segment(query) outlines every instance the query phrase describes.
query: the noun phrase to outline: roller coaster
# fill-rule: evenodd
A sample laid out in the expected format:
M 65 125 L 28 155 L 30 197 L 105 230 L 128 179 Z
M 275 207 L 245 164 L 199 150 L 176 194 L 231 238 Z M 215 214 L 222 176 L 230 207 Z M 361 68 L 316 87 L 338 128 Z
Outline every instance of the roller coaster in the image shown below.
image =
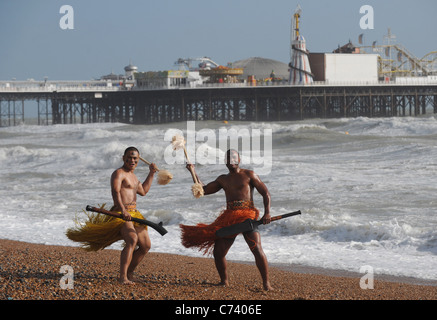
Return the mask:
M 430 52 L 420 59 L 416 57 L 401 45 L 396 44 L 394 45 L 368 46 L 363 46 L 359 47 L 362 53 L 370 53 L 365 50 L 371 48 L 372 53 L 381 53 L 378 59 L 378 69 L 379 77 L 383 78 L 387 77 L 391 78 L 402 77 L 409 77 L 426 76 L 437 75 L 437 51 Z
M 384 37 L 389 40 L 387 44 L 383 45 L 376 45 L 376 40 L 372 46 L 358 46 L 360 53 L 375 53 L 379 54 L 378 63 L 378 72 L 380 78 L 387 78 L 391 79 L 399 77 L 412 77 L 435 76 L 437 75 L 437 51 L 433 51 L 427 54 L 420 59 L 418 58 L 402 45 L 390 43 L 390 39 L 396 39 L 391 33 L 389 28 L 388 35 Z

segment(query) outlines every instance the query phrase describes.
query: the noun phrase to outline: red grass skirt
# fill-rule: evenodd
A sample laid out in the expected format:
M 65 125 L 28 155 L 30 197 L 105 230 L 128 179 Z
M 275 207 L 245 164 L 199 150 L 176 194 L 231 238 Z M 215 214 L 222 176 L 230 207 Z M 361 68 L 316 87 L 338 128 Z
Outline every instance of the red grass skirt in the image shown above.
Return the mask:
M 224 209 L 214 222 L 210 224 L 206 224 L 200 223 L 194 226 L 180 225 L 182 244 L 188 248 L 193 247 L 197 248 L 205 254 L 211 254 L 215 242 L 218 238 L 215 234 L 217 230 L 223 227 L 242 222 L 249 218 L 250 219 L 258 219 L 259 215 L 259 210 L 254 207 L 252 201 L 234 201 L 232 202 L 228 202 L 226 211 Z

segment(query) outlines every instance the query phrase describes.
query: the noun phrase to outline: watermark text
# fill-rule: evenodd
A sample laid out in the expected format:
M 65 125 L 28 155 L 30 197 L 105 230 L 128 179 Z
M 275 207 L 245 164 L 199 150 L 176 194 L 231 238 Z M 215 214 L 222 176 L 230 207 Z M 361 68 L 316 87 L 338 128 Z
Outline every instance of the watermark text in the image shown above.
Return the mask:
M 364 5 L 360 7 L 360 14 L 364 14 L 360 19 L 359 24 L 361 29 L 365 30 L 366 29 L 374 29 L 374 11 L 372 6 L 368 5 Z
M 360 273 L 365 273 L 365 275 L 364 276 L 360 278 L 360 288 L 365 290 L 368 289 L 374 289 L 374 274 L 373 267 L 369 266 L 370 265 L 365 265 L 360 268 Z
M 240 154 L 241 164 L 252 166 L 255 171 L 260 175 L 265 175 L 271 173 L 272 163 L 272 129 L 267 128 L 263 129 L 250 129 L 246 127 L 240 128 L 220 128 L 216 130 L 206 128 L 196 131 L 195 125 L 195 121 L 187 121 L 186 140 L 186 148 L 190 161 L 194 164 L 196 163 L 204 165 L 211 164 L 225 164 L 225 152 L 229 149 L 236 149 Z M 164 159 L 167 164 L 183 164 L 185 160 L 183 150 L 174 151 L 170 144 L 164 151 Z M 181 129 L 168 129 L 163 137 L 165 141 L 172 141 L 172 137 L 176 135 L 184 135 Z
M 63 5 L 62 7 L 61 5 L 59 12 L 60 14 L 64 14 L 61 18 L 59 22 L 59 25 L 62 30 L 73 29 L 74 29 L 74 11 L 72 6 L 68 5 Z
M 62 265 L 59 272 L 64 274 L 60 280 L 60 285 L 61 289 L 73 289 L 74 287 L 74 272 L 72 267 L 68 265 Z

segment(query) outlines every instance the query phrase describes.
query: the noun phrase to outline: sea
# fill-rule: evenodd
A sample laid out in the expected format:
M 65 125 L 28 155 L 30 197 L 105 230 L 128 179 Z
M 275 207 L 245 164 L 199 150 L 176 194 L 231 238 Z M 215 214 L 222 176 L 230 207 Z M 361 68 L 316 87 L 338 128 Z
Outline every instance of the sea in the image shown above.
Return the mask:
M 223 162 L 224 152 L 233 144 L 245 148 L 241 167 L 254 170 L 267 187 L 271 195 L 271 216 L 279 215 L 298 210 L 302 214 L 259 226 L 264 251 L 270 264 L 293 265 L 358 272 L 371 270 L 376 274 L 437 280 L 437 119 L 435 114 L 417 117 L 315 119 L 299 121 L 260 122 L 207 121 L 183 122 L 155 125 L 131 125 L 119 123 L 67 124 L 41 126 L 29 124 L 0 128 L 0 238 L 49 245 L 79 246 L 65 236 L 65 231 L 75 225 L 74 219 L 86 219 L 86 205 L 111 207 L 110 177 L 113 171 L 121 166 L 123 151 L 130 146 L 138 147 L 142 157 L 173 173 L 173 179 L 166 185 L 160 185 L 155 180 L 148 194 L 138 198 L 138 208 L 148 220 L 162 222 L 168 233 L 163 236 L 149 228 L 153 252 L 169 253 L 202 258 L 202 252 L 181 246 L 179 224 L 211 223 L 225 207 L 225 196 L 223 191 L 196 199 L 191 192 L 193 181 L 185 166 L 183 150 L 172 150 L 171 137 L 176 133 L 183 135 L 201 181 L 207 183 L 228 172 Z M 253 262 L 254 258 L 240 234 L 228 254 L 228 260 Z M 148 165 L 140 162 L 135 172 L 142 182 L 148 174 Z M 263 215 L 263 198 L 255 191 L 253 201 Z M 109 247 L 121 251 L 121 241 Z M 249 135 L 251 144 L 245 142 Z

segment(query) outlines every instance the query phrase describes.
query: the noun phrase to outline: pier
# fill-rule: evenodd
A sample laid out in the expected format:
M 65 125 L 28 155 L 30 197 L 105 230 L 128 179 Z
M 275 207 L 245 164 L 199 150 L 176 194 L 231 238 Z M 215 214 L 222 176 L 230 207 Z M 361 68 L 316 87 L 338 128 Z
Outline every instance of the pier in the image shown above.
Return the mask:
M 310 85 L 291 86 L 287 83 L 272 83 L 254 86 L 247 84 L 212 84 L 193 87 L 187 86 L 165 87 L 149 89 L 137 89 L 120 84 L 115 85 L 105 82 L 89 81 L 91 82 L 49 83 L 38 82 L 14 84 L 0 82 L 0 126 L 11 126 L 25 122 L 24 105 L 30 103 L 37 108 L 38 125 L 107 122 L 118 122 L 132 124 L 156 124 L 192 120 L 261 121 L 276 121 L 299 120 L 314 118 L 369 117 L 389 117 L 416 116 L 437 113 L 437 82 L 428 83 L 400 83 L 389 82 L 346 84 L 332 84 L 315 82 Z

